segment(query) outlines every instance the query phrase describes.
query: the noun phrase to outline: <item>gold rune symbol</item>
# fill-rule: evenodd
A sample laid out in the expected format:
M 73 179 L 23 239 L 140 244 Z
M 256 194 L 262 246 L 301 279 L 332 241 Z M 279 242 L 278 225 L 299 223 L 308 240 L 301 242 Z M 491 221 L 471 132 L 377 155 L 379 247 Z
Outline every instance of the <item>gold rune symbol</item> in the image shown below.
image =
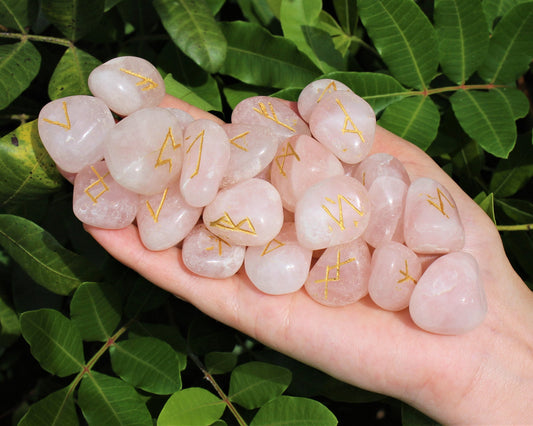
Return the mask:
M 266 245 L 262 253 L 261 252 L 261 256 L 263 256 L 270 253 L 275 250 L 285 245 L 284 243 L 276 239 L 273 239 Z M 271 247 L 272 243 L 276 243 L 276 246 L 272 248 Z
M 200 166 L 201 159 L 203 148 L 204 137 L 205 133 L 205 129 L 200 132 L 189 146 L 186 151 L 186 153 L 189 153 L 191 149 L 198 139 L 199 141 L 200 139 L 199 147 L 198 158 L 195 170 L 191 176 L 189 177 L 191 178 L 195 177 L 198 174 Z M 186 140 L 190 139 L 190 137 L 187 137 Z
M 328 284 L 331 282 L 336 282 L 340 281 L 340 268 L 341 266 L 356 260 L 355 258 L 348 258 L 341 262 L 340 259 L 340 249 L 337 249 L 336 264 L 334 265 L 328 265 L 326 268 L 326 274 L 324 279 L 319 280 L 315 280 L 315 283 L 319 283 L 323 282 L 325 283 L 324 294 L 324 298 L 327 299 L 328 295 Z M 330 272 L 333 268 L 335 271 L 335 277 L 330 279 Z
M 158 84 L 151 79 L 142 75 L 126 69 L 124 68 L 120 68 L 120 71 L 138 78 L 142 81 L 137 82 L 135 86 L 146 86 L 141 88 L 142 91 L 145 91 L 157 88 Z
M 215 226 L 219 228 L 232 231 L 236 231 L 252 235 L 256 235 L 255 229 L 250 219 L 246 217 L 237 223 L 233 221 L 226 211 L 225 214 L 215 221 L 210 222 L 210 226 Z
M 406 259 L 405 262 L 405 271 L 399 270 L 400 274 L 404 277 L 397 281 L 397 283 L 400 283 L 410 280 L 415 284 L 417 283 L 417 280 L 410 276 L 408 269 L 408 263 Z
M 286 173 L 284 169 L 285 162 L 286 158 L 290 156 L 294 156 L 298 162 L 299 160 L 300 162 L 300 158 L 289 141 L 286 143 L 283 153 L 279 155 L 275 158 L 276 165 L 277 165 L 282 176 L 286 176 Z M 280 160 L 281 158 L 281 162 L 280 164 Z
M 169 129 L 159 152 L 159 153 L 155 166 L 155 168 L 162 165 L 167 164 L 169 165 L 169 173 L 171 172 L 172 166 L 172 159 L 170 158 L 162 159 L 163 153 L 166 148 L 167 144 L 169 140 L 172 142 L 172 147 L 174 150 L 180 147 L 181 145 L 182 144 L 177 144 L 174 138 L 172 132 L 172 130 L 169 126 Z
M 221 238 L 217 236 L 213 235 L 208 235 L 209 239 L 214 240 L 218 246 L 218 255 L 221 256 L 222 254 L 222 244 L 224 244 L 228 246 L 229 247 L 231 247 L 231 245 Z M 215 246 L 211 246 L 204 249 L 207 251 L 214 250 L 215 248 Z
M 354 123 L 353 121 L 347 112 L 344 106 L 339 99 L 336 99 L 336 101 L 339 106 L 343 112 L 345 116 L 342 132 L 343 134 L 348 133 L 353 133 L 357 134 L 363 143 L 365 143 L 365 140 L 361 132 Z M 352 127 L 350 130 L 348 127 L 348 123 Z
M 363 216 L 364 212 L 360 210 L 348 200 L 344 195 L 338 194 L 336 202 L 328 197 L 325 197 L 326 201 L 333 204 L 338 204 L 338 209 L 339 217 L 337 218 L 334 216 L 326 205 L 322 204 L 322 209 L 336 222 L 340 229 L 344 231 L 345 227 L 342 202 L 343 201 L 357 213 L 361 216 Z M 358 221 L 354 220 L 354 226 L 358 227 Z
M 109 186 L 105 183 L 104 178 L 110 174 L 110 172 L 108 172 L 103 176 L 101 176 L 93 166 L 89 166 L 91 167 L 91 169 L 98 179 L 91 184 L 87 187 L 85 188 L 84 192 L 90 197 L 93 202 L 93 204 L 97 204 L 97 199 L 107 191 L 109 190 Z M 98 184 L 102 184 L 103 188 L 99 193 L 93 196 L 89 189 L 91 189 Z
M 261 109 L 255 108 L 252 109 L 257 112 L 261 115 L 268 119 L 269 119 L 282 126 L 293 132 L 295 132 L 294 128 L 291 127 L 287 124 L 280 121 L 277 116 L 273 106 L 271 102 L 267 102 L 270 110 L 270 115 L 264 103 L 260 102 L 258 103 L 260 108 Z
M 327 93 L 332 93 L 332 92 L 337 90 L 337 88 L 335 82 L 336 81 L 331 81 L 324 89 L 317 100 L 316 103 L 319 103 L 324 95 Z
M 248 151 L 247 147 L 247 143 L 246 136 L 251 132 L 247 131 L 246 131 L 234 137 L 229 140 L 230 143 L 236 147 L 242 150 L 247 152 Z M 243 140 L 243 144 L 241 145 L 235 141 L 242 138 Z
M 455 206 L 446 196 L 440 189 L 441 188 L 437 188 L 437 197 L 434 197 L 428 194 L 426 194 L 428 203 L 434 207 L 438 210 L 447 218 L 449 218 L 448 214 L 445 212 L 444 208 L 444 204 L 443 197 L 451 208 L 455 208 Z M 434 201 L 432 200 L 437 200 L 438 198 L 438 204 Z
M 148 199 L 146 202 L 146 205 L 150 213 L 150 214 L 156 224 L 158 222 L 158 218 L 165 200 L 167 195 L 168 189 L 169 188 L 166 188 L 163 193 L 162 198 L 156 211 L 155 213 Z
M 62 123 L 58 121 L 54 121 L 46 118 L 43 118 L 44 121 L 54 125 L 60 126 L 66 130 L 70 130 L 71 128 L 71 124 L 69 116 L 67 109 L 67 106 L 65 101 L 62 102 L 62 107 L 64 111 L 66 122 L 67 123 Z

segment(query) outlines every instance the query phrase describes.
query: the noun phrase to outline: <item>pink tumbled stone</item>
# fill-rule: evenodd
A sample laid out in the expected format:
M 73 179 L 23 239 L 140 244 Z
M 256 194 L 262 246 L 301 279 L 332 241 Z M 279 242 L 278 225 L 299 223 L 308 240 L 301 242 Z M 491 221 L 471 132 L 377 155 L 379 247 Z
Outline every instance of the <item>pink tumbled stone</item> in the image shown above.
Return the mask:
M 105 142 L 105 158 L 111 173 L 115 180 L 132 191 L 145 195 L 151 195 L 161 192 L 171 183 L 179 179 L 183 158 L 182 137 L 183 131 L 176 117 L 166 109 L 160 108 L 147 108 L 138 111 L 122 119 L 107 135 Z
M 462 249 L 464 245 L 464 230 L 455 202 L 446 188 L 437 182 L 429 178 L 419 178 L 410 185 L 406 197 L 404 217 L 404 236 L 406 245 L 418 253 L 430 253 L 434 254 L 445 253 Z
M 298 200 L 295 211 L 295 220 L 298 238 L 301 245 L 312 250 L 320 249 L 345 243 L 354 240 L 363 234 L 369 222 L 371 205 L 368 196 L 367 191 L 361 183 L 354 178 L 347 176 L 337 176 L 323 180 L 307 189 L 303 195 Z
M 351 91 L 346 85 L 338 81 L 331 79 L 319 79 L 308 84 L 301 92 L 298 99 L 298 112 L 305 121 L 309 121 L 310 116 L 314 108 L 326 94 L 334 92 L 338 90 Z
M 196 224 L 201 215 L 202 209 L 188 205 L 180 193 L 178 184 L 174 184 L 160 193 L 149 196 L 140 196 L 138 212 L 136 217 L 140 236 L 143 243 L 148 249 L 156 251 L 165 249 L 174 246 L 184 239 Z
M 122 229 L 132 223 L 136 216 L 138 205 L 138 195 L 122 187 L 112 178 L 104 161 L 100 161 L 84 168 L 75 176 L 73 192 L 73 211 L 77 218 L 84 223 L 101 228 L 110 229 Z
M 421 328 L 427 331 L 440 334 L 455 335 L 467 332 L 478 326 L 483 320 L 487 311 L 487 302 L 477 262 L 473 256 L 468 253 L 460 251 L 450 253 L 440 257 L 432 263 L 419 280 L 412 294 L 409 306 L 409 311 L 414 322 Z
M 86 166 L 104 159 L 104 148 L 103 144 L 107 133 L 115 124 L 112 114 L 104 102 L 91 96 L 78 95 L 58 99 L 48 103 L 41 109 L 38 119 L 38 131 L 44 146 L 51 157 L 64 172 L 76 173 Z
M 185 129 L 184 136 L 184 157 L 180 181 L 181 192 L 185 200 L 192 206 L 202 207 L 210 203 L 215 197 L 230 160 L 230 146 L 228 137 L 222 127 L 214 121 L 206 119 L 192 121 Z
M 305 284 L 306 291 L 314 300 L 324 305 L 333 306 L 342 306 L 356 302 L 368 294 L 368 281 L 370 273 L 371 256 L 367 244 L 361 239 L 357 239 L 349 243 L 331 247 L 326 250 L 311 269 L 309 276 Z
M 403 181 L 406 185 L 410 185 L 410 179 L 406 170 L 402 163 L 395 157 L 386 153 L 376 153 L 365 158 L 361 163 L 354 165 L 348 165 L 346 168 L 349 174 L 359 180 L 368 190 L 376 178 L 383 176 L 388 176 L 397 178 Z
M 416 254 L 410 249 L 402 244 L 395 242 L 390 242 L 377 248 L 372 254 L 371 271 L 368 287 L 370 297 L 377 305 L 386 310 L 395 311 L 403 310 L 409 306 L 409 301 L 414 288 L 422 273 L 421 263 Z
M 305 135 L 298 135 L 287 139 L 279 147 L 271 167 L 271 181 L 280 193 L 284 208 L 290 211 L 294 211 L 298 200 L 307 188 L 320 181 L 330 177 L 343 175 L 344 171 L 342 164 L 334 155 L 321 144 L 309 136 Z
M 273 239 L 263 246 L 248 247 L 245 256 L 245 268 L 247 275 L 253 284 L 264 293 L 275 295 L 286 294 L 297 291 L 304 285 L 309 273 L 312 255 L 312 251 L 301 247 L 297 240 L 294 223 L 285 223 L 280 233 Z
M 354 93 L 347 91 L 335 91 L 324 96 L 320 102 L 313 110 L 308 123 L 313 137 L 330 149 L 341 161 L 350 164 L 360 163 L 369 153 L 373 144 L 376 125 L 376 120 L 374 112 L 368 103 Z
M 187 269 L 201 276 L 219 279 L 227 278 L 233 275 L 239 270 L 243 263 L 246 247 L 232 244 L 211 233 L 203 224 L 198 224 L 194 228 L 187 236 L 183 242 L 182 253 L 182 259 Z
M 165 94 L 165 88 L 163 79 L 155 67 L 145 59 L 131 56 L 122 56 L 110 60 L 96 67 L 90 74 L 88 80 L 89 89 L 93 95 L 103 100 L 111 110 L 122 116 L 128 115 L 140 109 L 158 106 Z
M 237 104 L 232 113 L 231 120 L 232 123 L 237 123 L 253 125 L 255 124 L 267 127 L 273 132 L 283 137 L 289 137 L 298 134 L 311 134 L 306 122 L 281 99 L 265 96 L 254 96 L 246 99 Z
M 219 190 L 214 200 L 204 208 L 203 217 L 204 223 L 209 230 L 231 244 L 253 246 L 260 246 L 269 242 L 279 233 L 283 224 L 283 210 L 280 196 L 273 185 L 262 179 L 253 178 Z

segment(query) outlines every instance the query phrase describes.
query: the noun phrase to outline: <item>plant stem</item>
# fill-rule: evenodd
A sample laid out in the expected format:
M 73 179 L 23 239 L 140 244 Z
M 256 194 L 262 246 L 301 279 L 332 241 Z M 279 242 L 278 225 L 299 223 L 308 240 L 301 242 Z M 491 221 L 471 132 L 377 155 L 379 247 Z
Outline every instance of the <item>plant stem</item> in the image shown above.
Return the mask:
M 64 39 L 56 37 L 44 36 L 18 33 L 0 32 L 0 38 L 5 38 L 18 39 L 22 41 L 28 40 L 48 43 L 60 45 L 68 47 L 72 47 L 73 45 L 71 41 Z
M 510 225 L 498 225 L 497 228 L 500 231 L 529 231 L 533 230 L 533 223 L 528 223 L 530 224 Z

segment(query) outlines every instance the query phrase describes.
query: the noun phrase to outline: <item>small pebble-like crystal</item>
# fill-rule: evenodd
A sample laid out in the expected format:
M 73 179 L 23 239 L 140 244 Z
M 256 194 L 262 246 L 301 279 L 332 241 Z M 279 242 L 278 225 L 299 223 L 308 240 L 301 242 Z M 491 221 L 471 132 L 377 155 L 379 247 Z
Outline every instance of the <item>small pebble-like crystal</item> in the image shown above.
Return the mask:
M 195 120 L 190 114 L 186 112 L 176 108 L 165 108 L 174 115 L 177 119 L 182 128 L 184 129 Z
M 326 94 L 331 93 L 338 90 L 351 91 L 346 85 L 338 81 L 330 79 L 319 79 L 308 84 L 300 93 L 297 104 L 299 113 L 304 120 L 308 122 L 313 109 L 321 100 Z
M 395 157 L 387 153 L 377 153 L 367 157 L 361 162 L 359 164 L 353 165 L 347 167 L 349 174 L 359 180 L 368 190 L 376 178 L 383 176 L 395 177 L 403 181 L 406 185 L 410 185 L 410 179 L 406 170 L 402 163 Z
M 474 257 L 466 252 L 458 251 L 441 256 L 432 263 L 420 278 L 412 294 L 409 306 L 409 311 L 414 322 L 421 328 L 427 331 L 440 334 L 455 335 L 464 333 L 473 329 L 483 321 L 487 311 L 487 303 L 478 265 Z
M 115 124 L 111 111 L 101 100 L 90 96 L 78 95 L 55 100 L 47 104 L 41 109 L 38 119 L 38 131 L 44 146 L 59 168 L 66 172 L 76 173 L 86 166 L 104 159 L 104 140 L 106 134 Z
M 342 306 L 356 302 L 368 294 L 368 281 L 370 273 L 371 257 L 367 244 L 360 238 L 349 243 L 327 248 L 312 268 L 305 284 L 305 289 L 314 300 L 324 305 L 333 306 Z
M 125 56 L 112 59 L 96 67 L 90 74 L 88 80 L 89 89 L 94 96 L 103 100 L 111 110 L 122 116 L 128 115 L 142 108 L 156 107 L 161 102 L 165 94 L 165 88 L 163 79 L 155 67 L 149 62 L 141 58 L 129 56 Z

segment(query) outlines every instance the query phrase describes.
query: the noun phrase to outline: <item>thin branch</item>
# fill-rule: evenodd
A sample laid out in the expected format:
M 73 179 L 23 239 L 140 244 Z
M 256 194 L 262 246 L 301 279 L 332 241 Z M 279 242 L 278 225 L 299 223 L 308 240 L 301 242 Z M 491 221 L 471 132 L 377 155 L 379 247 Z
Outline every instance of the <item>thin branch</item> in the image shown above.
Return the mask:
M 533 223 L 528 223 L 530 224 L 509 225 L 497 225 L 498 232 L 499 231 L 529 231 L 533 230 Z
M 71 41 L 62 38 L 46 36 L 16 33 L 4 32 L 0 32 L 0 38 L 4 38 L 17 39 L 22 41 L 27 40 L 35 41 L 39 42 L 43 42 L 60 45 L 67 47 L 74 47 Z

